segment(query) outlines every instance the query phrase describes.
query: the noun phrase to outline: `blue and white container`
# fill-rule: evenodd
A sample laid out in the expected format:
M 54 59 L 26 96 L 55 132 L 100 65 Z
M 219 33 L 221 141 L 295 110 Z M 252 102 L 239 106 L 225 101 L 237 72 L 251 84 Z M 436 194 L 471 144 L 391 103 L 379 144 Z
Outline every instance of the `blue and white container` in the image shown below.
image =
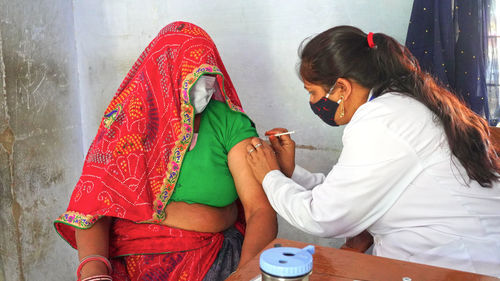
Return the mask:
M 314 254 L 314 246 L 310 245 L 302 249 L 290 247 L 278 247 L 265 250 L 260 256 L 260 267 L 262 275 L 262 281 L 308 281 L 313 267 L 313 259 L 312 254 Z

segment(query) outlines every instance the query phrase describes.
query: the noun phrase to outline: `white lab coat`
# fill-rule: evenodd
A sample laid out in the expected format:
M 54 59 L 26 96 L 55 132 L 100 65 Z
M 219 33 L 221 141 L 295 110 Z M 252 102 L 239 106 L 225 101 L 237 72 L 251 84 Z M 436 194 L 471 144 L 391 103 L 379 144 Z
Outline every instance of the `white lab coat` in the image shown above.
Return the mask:
M 491 275 L 500 276 L 500 183 L 496 182 L 492 188 L 484 188 L 474 181 L 470 181 L 458 160 L 451 155 L 444 130 L 431 111 L 414 99 L 395 93 L 388 93 L 361 106 L 345 129 L 342 141 L 344 146 L 338 162 L 327 175 L 311 173 L 297 165 L 291 179 L 276 170 L 270 172 L 264 177 L 263 186 L 273 208 L 291 224 L 304 231 L 322 237 L 351 237 L 366 229 L 374 236 L 374 255 Z

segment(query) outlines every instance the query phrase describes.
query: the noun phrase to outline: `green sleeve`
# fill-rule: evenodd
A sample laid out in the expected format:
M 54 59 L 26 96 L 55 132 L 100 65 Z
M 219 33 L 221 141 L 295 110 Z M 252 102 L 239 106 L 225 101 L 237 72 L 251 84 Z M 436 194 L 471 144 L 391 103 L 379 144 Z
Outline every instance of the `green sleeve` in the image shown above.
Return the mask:
M 229 152 L 233 146 L 245 139 L 252 137 L 258 137 L 258 135 L 254 124 L 246 114 L 229 110 L 226 121 L 227 122 L 226 131 L 224 142 L 225 148 Z

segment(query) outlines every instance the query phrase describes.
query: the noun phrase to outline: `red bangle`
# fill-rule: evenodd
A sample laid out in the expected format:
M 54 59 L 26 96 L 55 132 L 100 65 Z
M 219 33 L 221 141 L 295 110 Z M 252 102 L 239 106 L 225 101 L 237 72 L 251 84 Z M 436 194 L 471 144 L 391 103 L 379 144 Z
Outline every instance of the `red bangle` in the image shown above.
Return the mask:
M 91 261 L 100 261 L 106 264 L 108 270 L 108 274 L 112 274 L 112 267 L 110 262 L 106 257 L 99 255 L 91 255 L 84 257 L 80 262 L 80 263 L 77 269 L 77 280 L 81 280 L 81 270 L 85 264 Z
M 112 281 L 112 277 L 109 275 L 98 275 L 94 276 L 88 277 L 80 281 Z

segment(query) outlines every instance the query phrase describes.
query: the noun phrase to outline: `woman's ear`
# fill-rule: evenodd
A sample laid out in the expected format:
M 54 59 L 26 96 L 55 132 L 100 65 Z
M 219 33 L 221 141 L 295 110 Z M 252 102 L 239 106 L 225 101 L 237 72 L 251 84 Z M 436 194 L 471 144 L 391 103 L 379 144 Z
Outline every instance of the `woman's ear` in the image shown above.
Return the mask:
M 349 80 L 345 78 L 338 78 L 336 84 L 337 82 L 337 86 L 336 87 L 340 89 L 339 91 L 344 100 L 348 99 L 351 94 L 353 90 L 353 86 L 350 80 Z

